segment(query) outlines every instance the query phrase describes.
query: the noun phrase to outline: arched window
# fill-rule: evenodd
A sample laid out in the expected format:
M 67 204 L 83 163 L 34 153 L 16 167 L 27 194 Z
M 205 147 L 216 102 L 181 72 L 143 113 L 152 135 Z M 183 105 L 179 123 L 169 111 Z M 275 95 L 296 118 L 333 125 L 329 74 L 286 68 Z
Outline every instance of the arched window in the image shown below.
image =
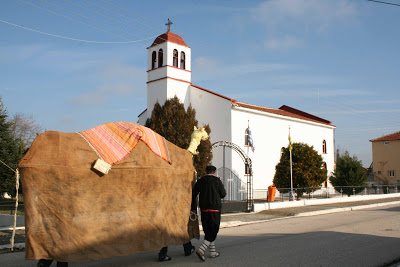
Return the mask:
M 181 65 L 181 69 L 185 69 L 185 53 L 183 52 L 181 52 L 181 60 L 180 65 L 181 63 L 180 67 Z
M 156 62 L 156 51 L 153 51 L 152 56 L 152 69 L 155 69 L 157 67 Z
M 323 153 L 325 153 L 326 155 L 327 151 L 326 142 L 327 141 L 323 140 L 322 145 L 322 149 Z
M 175 48 L 173 51 L 173 65 L 174 67 L 178 67 L 178 52 Z
M 161 49 L 159 49 L 158 54 L 158 67 L 162 67 L 163 65 L 163 50 Z

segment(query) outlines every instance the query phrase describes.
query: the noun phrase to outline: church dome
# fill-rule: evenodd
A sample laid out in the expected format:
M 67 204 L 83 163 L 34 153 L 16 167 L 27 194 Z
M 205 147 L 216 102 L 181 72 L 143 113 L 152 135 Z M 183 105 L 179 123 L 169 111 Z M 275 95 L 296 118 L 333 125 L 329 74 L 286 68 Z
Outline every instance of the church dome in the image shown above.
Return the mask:
M 167 32 L 162 34 L 157 37 L 151 46 L 151 47 L 165 42 L 167 41 L 171 42 L 188 47 L 182 37 L 176 34 L 171 32 L 172 31 L 167 31 Z

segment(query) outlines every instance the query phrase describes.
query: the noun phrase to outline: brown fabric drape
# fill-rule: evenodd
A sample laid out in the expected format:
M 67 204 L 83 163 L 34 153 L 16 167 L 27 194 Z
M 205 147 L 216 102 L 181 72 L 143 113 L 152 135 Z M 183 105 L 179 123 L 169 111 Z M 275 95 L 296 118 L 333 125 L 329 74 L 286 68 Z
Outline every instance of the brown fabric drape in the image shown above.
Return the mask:
M 193 238 L 199 238 L 198 221 L 189 222 L 194 169 L 191 154 L 167 141 L 167 145 L 171 156 L 172 165 L 155 155 L 142 141 L 128 157 L 113 166 L 107 175 L 102 175 L 90 168 L 98 157 L 94 151 L 82 137 L 76 133 L 47 132 L 37 137 L 32 146 L 19 164 L 24 197 L 26 237 L 26 259 L 51 259 L 70 262 L 82 262 L 102 259 L 115 256 L 121 256 L 148 251 L 156 251 L 165 246 L 182 244 Z

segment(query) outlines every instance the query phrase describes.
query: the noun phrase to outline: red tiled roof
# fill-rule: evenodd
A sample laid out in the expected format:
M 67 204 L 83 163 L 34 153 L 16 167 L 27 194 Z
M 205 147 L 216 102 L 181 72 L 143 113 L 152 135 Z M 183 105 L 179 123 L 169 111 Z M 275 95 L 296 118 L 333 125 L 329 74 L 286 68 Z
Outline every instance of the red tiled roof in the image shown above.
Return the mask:
M 191 84 L 191 86 L 206 92 L 231 101 L 232 105 L 260 111 L 265 112 L 271 113 L 279 115 L 284 116 L 300 119 L 333 126 L 331 121 L 326 120 L 305 112 L 296 109 L 285 105 L 282 106 L 278 109 L 254 105 L 234 100 L 234 99 L 225 96 L 198 86 Z
M 229 100 L 233 102 L 233 101 L 237 101 L 235 100 L 230 98 L 217 93 L 206 89 L 199 86 L 198 86 L 191 84 L 191 86 L 201 90 L 215 95 L 222 98 Z
M 187 45 L 181 36 L 178 35 L 169 31 L 167 32 L 162 34 L 158 36 L 150 47 L 163 43 L 167 41 L 173 42 L 178 44 L 181 45 L 188 47 Z
M 213 94 L 217 96 L 231 101 L 232 105 L 256 110 L 275 114 L 299 119 L 306 120 L 333 126 L 331 121 L 326 120 L 310 114 L 296 109 L 285 105 L 282 106 L 278 109 L 271 108 L 260 106 L 250 104 L 234 100 L 234 99 L 227 97 L 206 89 L 192 84 L 192 86 L 206 92 Z
M 237 101 L 236 102 L 232 102 L 232 104 L 237 106 L 256 110 L 284 116 L 300 119 L 315 122 L 324 124 L 328 125 L 332 125 L 332 122 L 307 113 L 284 105 L 278 109 L 271 108 L 254 105 Z
M 308 118 L 315 121 L 331 125 L 332 123 L 332 122 L 316 116 L 302 111 L 296 109 L 285 105 L 284 105 L 279 108 L 279 109 L 290 112 L 294 114 L 296 114 L 300 116 Z
M 382 136 L 382 137 L 370 140 L 371 142 L 378 141 L 387 141 L 400 140 L 400 131 L 398 132 L 396 132 L 388 135 Z

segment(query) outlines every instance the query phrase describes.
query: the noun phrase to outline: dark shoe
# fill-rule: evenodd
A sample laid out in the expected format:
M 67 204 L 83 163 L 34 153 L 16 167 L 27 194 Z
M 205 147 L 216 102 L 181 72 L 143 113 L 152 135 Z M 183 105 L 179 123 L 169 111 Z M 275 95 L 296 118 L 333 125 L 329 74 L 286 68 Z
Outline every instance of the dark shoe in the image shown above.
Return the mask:
M 40 267 L 49 267 L 53 261 L 54 260 L 50 260 L 42 259 L 38 261 L 37 266 Z
M 159 259 L 158 259 L 160 262 L 165 261 L 169 261 L 173 259 L 167 255 L 163 256 L 159 256 Z
M 195 248 L 193 245 L 190 250 L 191 251 L 185 251 L 185 256 L 188 256 L 195 252 Z

